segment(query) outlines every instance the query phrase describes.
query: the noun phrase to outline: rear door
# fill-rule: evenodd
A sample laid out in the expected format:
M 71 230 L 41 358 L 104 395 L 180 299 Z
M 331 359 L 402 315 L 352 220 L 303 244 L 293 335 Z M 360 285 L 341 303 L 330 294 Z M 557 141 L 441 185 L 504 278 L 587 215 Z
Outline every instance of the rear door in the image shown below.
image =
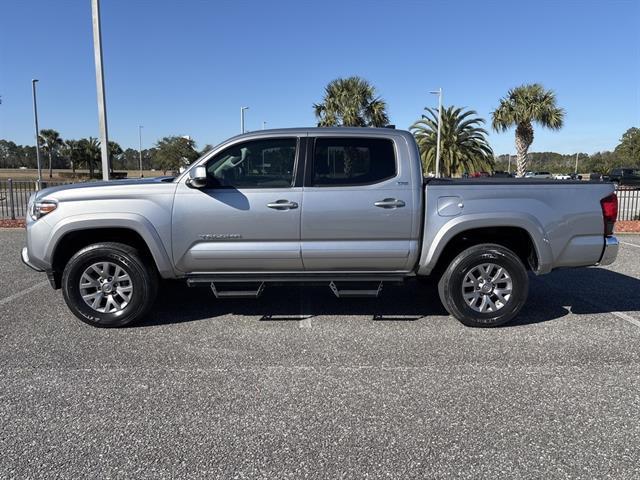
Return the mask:
M 174 260 L 178 269 L 187 273 L 224 272 L 296 271 L 303 269 L 300 250 L 300 224 L 302 196 L 301 177 L 296 187 L 296 171 L 300 139 L 293 137 L 243 140 L 222 150 L 207 161 L 208 185 L 204 188 L 191 188 L 182 180 L 175 195 L 172 219 L 172 239 Z
M 398 145 L 391 138 L 377 137 L 320 136 L 309 139 L 301 224 L 302 255 L 305 271 L 405 271 L 411 268 L 408 261 L 411 250 L 417 248 L 417 242 L 412 237 L 412 224 L 416 207 L 413 199 L 409 167 L 398 162 Z

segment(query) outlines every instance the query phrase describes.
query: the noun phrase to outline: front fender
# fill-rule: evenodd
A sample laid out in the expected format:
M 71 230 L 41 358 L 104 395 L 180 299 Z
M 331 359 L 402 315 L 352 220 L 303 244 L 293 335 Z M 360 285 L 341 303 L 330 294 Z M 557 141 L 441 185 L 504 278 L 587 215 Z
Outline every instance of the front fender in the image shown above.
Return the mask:
M 53 254 L 58 243 L 67 233 L 74 231 L 107 228 L 126 228 L 137 232 L 145 242 L 149 249 L 160 274 L 164 278 L 171 278 L 175 276 L 172 263 L 160 236 L 151 222 L 141 215 L 133 213 L 119 213 L 107 214 L 101 213 L 98 219 L 95 214 L 82 214 L 65 217 L 53 226 L 47 243 L 44 259 L 50 266 L 52 262 Z
M 418 270 L 418 275 L 429 275 L 435 266 L 446 245 L 457 235 L 468 230 L 483 228 L 508 227 L 516 227 L 521 228 L 529 234 L 536 252 L 538 260 L 537 274 L 547 273 L 552 270 L 553 256 L 549 240 L 542 226 L 534 216 L 525 213 L 493 212 L 489 215 L 481 213 L 457 216 L 447 222 L 436 232 L 428 232 L 429 227 L 428 222 L 425 226 L 425 235 Z

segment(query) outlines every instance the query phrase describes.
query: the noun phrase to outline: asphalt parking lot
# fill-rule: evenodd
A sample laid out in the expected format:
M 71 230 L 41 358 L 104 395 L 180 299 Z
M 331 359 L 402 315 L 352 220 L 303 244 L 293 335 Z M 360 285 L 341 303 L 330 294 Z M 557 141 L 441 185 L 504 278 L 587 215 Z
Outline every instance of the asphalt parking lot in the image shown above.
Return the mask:
M 18 259 L 24 236 L 22 230 L 0 230 L 0 478 L 117 478 L 200 477 L 247 478 L 640 478 L 640 235 L 624 235 L 618 262 L 610 267 L 559 271 L 531 280 L 530 300 L 515 323 L 493 330 L 468 329 L 446 315 L 434 290 L 416 283 L 386 289 L 381 299 L 335 299 L 328 288 L 271 288 L 259 300 L 215 300 L 207 289 L 189 289 L 179 284 L 164 285 L 156 308 L 142 325 L 116 330 L 94 329 L 70 315 L 59 292 L 49 289 L 45 276 L 28 270 Z

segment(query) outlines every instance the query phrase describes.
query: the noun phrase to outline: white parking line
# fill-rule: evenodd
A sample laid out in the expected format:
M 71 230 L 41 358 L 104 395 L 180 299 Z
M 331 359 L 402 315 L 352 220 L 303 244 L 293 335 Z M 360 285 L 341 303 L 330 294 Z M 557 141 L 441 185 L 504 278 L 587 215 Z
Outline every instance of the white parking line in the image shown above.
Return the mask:
M 633 246 L 633 247 L 640 248 L 640 245 L 635 244 L 621 241 L 620 243 L 624 245 Z
M 49 284 L 49 281 L 42 281 L 26 289 L 9 296 L 3 299 L 0 299 L 0 306 L 4 305 L 14 300 L 30 293 Z
M 606 312 L 606 307 L 599 303 L 594 302 L 578 296 L 584 303 L 589 304 L 593 307 L 602 310 L 603 313 L 609 313 L 637 327 L 640 327 L 640 320 L 639 320 L 628 314 L 623 312 L 615 311 L 610 312 Z
M 640 320 L 637 319 L 625 313 L 615 311 L 617 312 L 610 312 L 614 315 L 638 327 L 640 327 Z

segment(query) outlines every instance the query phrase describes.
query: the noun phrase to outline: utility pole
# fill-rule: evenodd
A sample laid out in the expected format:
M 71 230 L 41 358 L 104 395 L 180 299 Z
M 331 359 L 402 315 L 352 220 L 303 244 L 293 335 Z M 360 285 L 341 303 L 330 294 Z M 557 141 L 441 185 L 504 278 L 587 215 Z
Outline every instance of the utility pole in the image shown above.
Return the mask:
M 142 157 L 142 130 L 143 126 L 139 124 L 138 128 L 139 132 L 139 162 L 140 174 L 140 178 L 143 178 L 143 174 Z
M 577 174 L 578 172 L 578 161 L 579 153 L 576 153 L 575 168 L 575 169 L 574 173 Z
M 38 175 L 38 184 L 37 189 L 39 190 L 41 187 L 42 178 L 41 163 L 39 143 L 39 134 L 38 117 L 37 110 L 36 87 L 36 83 L 40 80 L 36 79 L 32 79 L 32 90 L 33 106 L 34 114 L 36 150 L 37 165 Z
M 249 107 L 241 107 L 241 133 L 245 133 L 245 113 L 244 115 L 245 110 L 249 109 Z
M 99 0 L 91 0 L 94 48 L 94 55 L 96 74 L 97 95 L 98 105 L 100 136 L 103 180 L 108 181 L 109 177 L 108 133 L 105 91 L 104 84 L 104 74 L 102 56 L 102 45 Z
M 266 128 L 266 123 L 268 122 L 264 121 L 262 123 L 262 129 L 265 130 Z
M 508 155 L 508 172 L 510 175 L 511 171 L 510 173 L 511 161 L 511 156 L 510 154 L 506 154 Z
M 440 88 L 436 91 L 432 91 L 429 93 L 438 95 L 438 121 L 437 138 L 436 159 L 435 174 L 436 178 L 440 178 L 440 163 L 441 141 L 441 132 L 442 110 L 442 94 L 443 96 L 442 88 Z

